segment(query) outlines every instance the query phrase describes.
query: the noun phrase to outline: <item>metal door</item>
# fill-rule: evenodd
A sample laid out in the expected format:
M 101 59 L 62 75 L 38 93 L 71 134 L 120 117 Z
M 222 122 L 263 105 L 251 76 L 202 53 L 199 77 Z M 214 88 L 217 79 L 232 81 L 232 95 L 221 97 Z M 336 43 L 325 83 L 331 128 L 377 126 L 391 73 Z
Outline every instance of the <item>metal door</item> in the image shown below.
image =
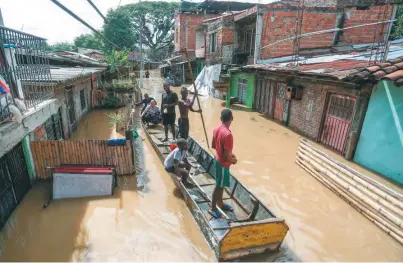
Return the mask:
M 253 106 L 257 111 L 262 112 L 262 108 L 261 97 L 263 96 L 262 89 L 263 84 L 264 86 L 265 80 L 262 78 L 257 77 L 256 80 L 255 88 L 254 93 L 254 106 Z
M 262 78 L 258 78 L 256 83 L 254 105 L 255 103 L 255 109 L 264 114 L 268 116 L 273 117 L 273 86 L 276 84 L 273 82 Z
M 74 132 L 76 130 L 77 126 L 75 111 L 74 101 L 73 96 L 73 88 L 70 88 L 67 92 L 68 101 L 67 102 L 67 107 L 69 116 L 70 126 L 71 132 Z
M 238 93 L 237 95 L 239 103 L 244 104 L 246 104 L 247 100 L 247 87 L 248 83 L 247 79 L 243 79 L 239 78 L 238 81 Z
M 331 94 L 328 101 L 327 110 L 323 124 L 322 131 L 320 138 L 320 142 L 330 148 L 339 152 L 343 154 L 345 150 L 347 139 L 350 131 L 352 119 L 356 101 L 356 97 L 345 96 L 341 95 Z
M 20 202 L 31 187 L 31 184 L 26 164 L 23 150 L 22 143 L 19 143 L 11 150 L 4 155 L 0 160 L 0 228 L 2 228 L 13 211 Z
M 280 121 L 283 121 L 283 113 L 285 109 L 286 95 L 287 86 L 286 84 L 278 83 L 276 86 L 275 104 L 274 111 L 274 118 Z

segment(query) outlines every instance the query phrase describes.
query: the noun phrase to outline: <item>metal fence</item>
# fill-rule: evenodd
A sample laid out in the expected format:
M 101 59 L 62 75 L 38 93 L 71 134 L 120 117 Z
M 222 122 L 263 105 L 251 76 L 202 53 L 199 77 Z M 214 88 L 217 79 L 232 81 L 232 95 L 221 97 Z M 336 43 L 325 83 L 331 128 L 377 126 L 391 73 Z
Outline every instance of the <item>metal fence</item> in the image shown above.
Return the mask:
M 41 103 L 49 99 L 54 97 L 52 81 L 50 70 L 49 61 L 46 55 L 46 49 L 47 45 L 45 39 L 25 33 L 0 26 L 0 75 L 9 86 L 11 95 L 15 98 L 24 98 L 27 108 L 36 107 Z M 8 112 L 8 106 L 2 104 L 2 111 Z M 2 119 L 4 117 L 0 117 L 0 122 Z

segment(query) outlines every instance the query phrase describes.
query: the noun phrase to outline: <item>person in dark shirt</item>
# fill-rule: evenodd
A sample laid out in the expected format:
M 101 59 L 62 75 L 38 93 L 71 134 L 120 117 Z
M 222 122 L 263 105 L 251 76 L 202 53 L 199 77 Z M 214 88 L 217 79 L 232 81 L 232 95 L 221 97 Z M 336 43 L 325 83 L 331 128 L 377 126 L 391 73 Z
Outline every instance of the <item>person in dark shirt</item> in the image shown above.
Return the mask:
M 144 95 L 144 99 L 134 105 L 138 106 L 142 104 L 143 104 L 143 109 L 142 107 L 141 113 L 143 113 L 143 112 L 148 105 L 149 105 L 152 100 L 155 100 L 151 97 L 149 97 L 149 96 L 146 92 Z
M 145 74 L 146 78 L 149 78 L 150 74 L 151 73 L 147 70 Z
M 175 138 L 175 123 L 176 115 L 175 108 L 178 103 L 178 97 L 176 93 L 171 91 L 170 86 L 170 85 L 166 83 L 165 82 L 163 87 L 165 91 L 162 95 L 162 107 L 161 105 L 163 112 L 162 116 L 165 133 L 165 139 L 162 141 L 168 141 L 168 126 L 170 126 L 173 137 L 174 140 Z

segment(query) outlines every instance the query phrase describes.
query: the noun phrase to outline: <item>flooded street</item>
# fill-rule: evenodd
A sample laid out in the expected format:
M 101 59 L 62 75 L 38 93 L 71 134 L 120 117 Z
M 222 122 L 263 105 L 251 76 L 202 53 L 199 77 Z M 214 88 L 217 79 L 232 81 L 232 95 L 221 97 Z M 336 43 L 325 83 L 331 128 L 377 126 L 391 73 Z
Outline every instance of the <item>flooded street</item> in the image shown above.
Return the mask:
M 1 261 L 214 261 L 215 257 L 204 238 L 185 203 L 176 191 L 173 183 L 167 174 L 148 141 L 144 139 L 143 143 L 146 186 L 143 190 L 136 189 L 136 176 L 119 177 L 119 185 L 113 197 L 68 199 L 53 201 L 46 210 L 42 208 L 50 193 L 50 183 L 44 182 L 35 185 L 15 211 L 1 234 Z M 113 112 L 109 110 L 91 111 L 81 123 L 72 139 L 104 139 L 122 137 L 109 122 L 107 114 Z
M 273 260 L 300 261 L 403 261 L 403 250 L 400 244 L 393 239 L 335 194 L 302 169 L 295 163 L 297 147 L 301 137 L 290 130 L 270 120 L 265 119 L 260 113 L 254 113 L 233 110 L 234 120 L 231 127 L 234 137 L 234 152 L 238 158 L 238 164 L 232 167 L 232 173 L 277 215 L 285 219 L 290 228 L 279 255 L 273 256 L 266 255 L 247 258 L 248 261 L 268 261 Z M 209 140 L 211 142 L 213 129 L 220 124 L 219 118 L 222 107 L 223 101 L 209 97 L 200 97 Z M 207 149 L 200 114 L 190 112 L 190 135 Z M 156 81 L 145 79 L 153 84 L 149 88 L 144 90 L 160 102 L 162 86 L 158 86 Z M 396 190 L 402 192 L 402 189 L 374 175 L 370 175 Z M 353 168 L 363 172 L 363 169 L 352 164 Z M 180 88 L 173 88 L 179 94 Z M 325 151 L 333 156 L 338 156 L 333 153 Z M 336 159 L 343 160 L 342 156 Z M 197 101 L 194 108 L 197 109 Z
M 43 205 L 50 196 L 50 183 L 44 182 L 35 185 L 15 211 L 1 234 L 1 261 L 212 261 L 216 259 L 190 212 L 144 134 L 140 132 L 143 142 L 145 188 L 139 191 L 136 186 L 136 176 L 120 177 L 119 184 L 113 197 L 72 199 L 53 201 L 47 209 L 43 209 Z M 234 121 L 231 129 L 234 136 L 234 151 L 239 161 L 232 169 L 232 173 L 278 216 L 284 218 L 290 229 L 279 253 L 275 255 L 264 255 L 249 257 L 248 261 L 403 261 L 403 249 L 399 244 L 344 201 L 294 163 L 300 136 L 275 122 L 267 120 L 255 112 L 251 113 L 234 110 Z M 72 139 L 104 139 L 121 137 L 110 123 L 107 114 L 114 111 L 91 111 L 81 123 Z M 213 129 L 220 124 L 219 115 L 223 101 L 214 98 L 200 97 L 210 143 Z M 162 82 L 157 71 L 152 71 L 152 79 L 145 79 L 145 91 L 160 102 L 162 90 Z M 199 113 L 190 113 L 191 136 L 207 149 Z

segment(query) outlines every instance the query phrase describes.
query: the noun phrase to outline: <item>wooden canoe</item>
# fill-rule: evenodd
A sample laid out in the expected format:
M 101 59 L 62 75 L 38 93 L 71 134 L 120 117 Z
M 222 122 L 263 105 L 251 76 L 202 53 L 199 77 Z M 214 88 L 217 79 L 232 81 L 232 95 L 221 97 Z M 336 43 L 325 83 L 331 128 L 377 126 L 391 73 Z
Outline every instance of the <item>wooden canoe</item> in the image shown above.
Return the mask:
M 279 249 L 288 231 L 288 227 L 283 219 L 276 217 L 270 210 L 239 182 L 236 178 L 231 175 L 230 182 L 230 187 L 226 188 L 224 194 L 224 201 L 233 207 L 234 212 L 226 212 L 222 219 L 215 219 L 209 212 L 211 201 L 212 192 L 215 186 L 215 174 L 214 159 L 212 155 L 205 150 L 195 141 L 189 137 L 188 142 L 188 159 L 192 166 L 190 174 L 193 182 L 196 186 L 184 186 L 175 174 L 170 174 L 173 181 L 182 194 L 195 219 L 209 244 L 216 254 L 219 260 L 230 260 L 239 258 L 253 254 L 259 254 L 268 251 L 275 251 Z M 163 127 L 159 125 L 154 125 L 148 127 L 144 126 L 145 132 L 162 162 L 170 152 L 170 142 L 162 143 L 161 140 L 164 136 Z

